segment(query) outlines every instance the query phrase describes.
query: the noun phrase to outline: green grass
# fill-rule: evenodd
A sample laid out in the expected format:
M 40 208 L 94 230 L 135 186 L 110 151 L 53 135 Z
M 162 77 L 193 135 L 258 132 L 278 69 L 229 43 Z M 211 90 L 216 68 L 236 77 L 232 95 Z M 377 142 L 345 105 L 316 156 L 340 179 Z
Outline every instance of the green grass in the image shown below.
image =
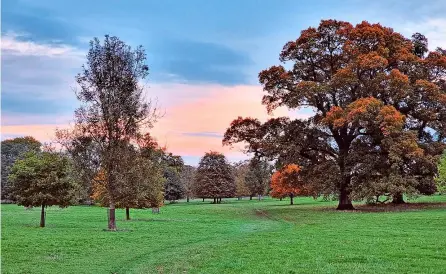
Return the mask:
M 333 209 L 336 203 L 317 201 L 307 198 L 295 199 L 295 206 L 289 206 L 288 202 L 269 199 L 262 201 L 226 201 L 222 204 L 215 205 L 195 200 L 188 204 L 183 202 L 162 207 L 159 215 L 152 214 L 150 210 L 131 210 L 132 221 L 124 221 L 124 210 L 119 210 L 117 214 L 119 232 L 104 231 L 106 224 L 106 209 L 98 207 L 79 206 L 62 209 L 54 207 L 47 210 L 47 228 L 39 228 L 39 209 L 27 210 L 15 205 L 2 205 L 2 251 L 1 255 L 2 273 L 227 273 L 446 273 L 446 205 L 415 210 L 387 212 L 338 212 Z M 446 196 L 420 197 L 421 202 L 446 202 Z

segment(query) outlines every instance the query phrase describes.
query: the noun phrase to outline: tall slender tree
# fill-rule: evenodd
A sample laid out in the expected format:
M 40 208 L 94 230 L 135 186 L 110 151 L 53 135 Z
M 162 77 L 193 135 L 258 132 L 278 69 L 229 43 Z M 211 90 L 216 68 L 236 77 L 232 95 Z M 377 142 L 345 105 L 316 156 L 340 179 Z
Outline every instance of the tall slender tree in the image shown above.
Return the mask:
M 109 199 L 108 226 L 110 230 L 116 230 L 115 210 L 116 202 L 120 195 L 120 189 L 119 170 L 123 170 L 120 154 L 123 149 L 142 135 L 142 131 L 149 129 L 159 117 L 159 113 L 155 105 L 149 101 L 145 101 L 143 95 L 143 89 L 140 83 L 148 74 L 148 67 L 145 62 L 147 57 L 141 45 L 134 50 L 118 38 L 106 35 L 102 44 L 97 37 L 91 41 L 86 63 L 82 68 L 82 72 L 77 75 L 76 80 L 80 88 L 76 92 L 77 97 L 83 105 L 75 111 L 75 125 L 72 132 L 58 132 L 64 144 L 74 147 L 81 142 L 80 150 L 87 150 L 83 154 L 93 156 L 87 162 L 95 161 L 94 172 L 88 172 L 94 175 L 100 168 L 104 170 L 107 194 Z M 93 149 L 95 153 L 87 153 Z
M 412 40 L 382 25 L 363 22 L 355 26 L 347 22 L 332 20 L 322 20 L 318 27 L 303 30 L 297 39 L 286 44 L 280 55 L 280 61 L 291 63 L 290 70 L 281 65 L 272 67 L 259 73 L 259 80 L 267 94 L 263 98 L 262 102 L 270 112 L 281 106 L 296 109 L 304 107 L 312 110 L 314 115 L 307 119 L 274 118 L 262 124 L 258 119 L 240 117 L 232 122 L 225 134 L 223 143 L 227 145 L 240 142 L 247 142 L 247 151 L 272 159 L 276 159 L 281 166 L 296 163 L 302 168 L 301 175 L 317 194 L 335 195 L 339 198 L 338 210 L 353 209 L 352 199 L 362 199 L 377 193 L 366 191 L 380 184 L 379 192 L 393 197 L 396 202 L 401 202 L 403 193 L 422 193 L 434 189 L 434 177 L 438 160 L 445 146 L 446 128 L 446 58 L 440 50 L 426 53 L 427 41 L 420 35 L 415 35 Z

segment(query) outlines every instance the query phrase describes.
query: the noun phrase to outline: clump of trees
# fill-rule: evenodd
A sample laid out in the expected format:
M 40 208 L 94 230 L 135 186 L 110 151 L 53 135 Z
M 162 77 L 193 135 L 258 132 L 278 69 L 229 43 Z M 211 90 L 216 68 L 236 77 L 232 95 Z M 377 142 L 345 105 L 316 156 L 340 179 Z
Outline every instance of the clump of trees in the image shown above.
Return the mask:
M 426 37 L 417 33 L 410 39 L 382 25 L 363 22 L 354 26 L 347 22 L 332 20 L 323 20 L 318 27 L 303 30 L 297 39 L 286 44 L 280 55 L 280 61 L 291 63 L 290 70 L 279 64 L 259 73 L 259 80 L 266 93 L 261 101 L 270 113 L 281 105 L 295 110 L 303 107 L 313 109 L 314 115 L 307 119 L 273 118 L 264 123 L 256 119 L 239 117 L 231 123 L 224 136 L 223 145 L 243 142 L 247 144 L 246 151 L 270 160 L 276 160 L 278 167 L 296 163 L 301 169 L 300 174 L 303 181 L 310 186 L 315 195 L 335 196 L 339 199 L 338 210 L 353 210 L 352 199 L 362 200 L 382 195 L 390 197 L 397 203 L 404 202 L 402 194 L 432 194 L 436 188 L 434 179 L 439 158 L 445 147 L 446 125 L 446 56 L 443 49 L 428 52 Z
M 234 197 L 236 190 L 235 178 L 232 167 L 228 162 L 225 156 L 220 153 L 211 151 L 206 153 L 200 160 L 196 173 L 195 182 L 195 196 L 203 198 L 213 198 L 213 203 L 221 203 L 221 198 Z
M 27 207 L 41 207 L 40 227 L 45 227 L 45 207 L 56 205 L 62 207 L 66 207 L 71 204 L 74 196 L 75 184 L 73 180 L 70 180 L 70 162 L 67 157 L 58 153 L 51 151 L 37 151 L 33 150 L 28 152 L 13 164 L 8 177 L 9 187 L 9 197 L 19 205 Z

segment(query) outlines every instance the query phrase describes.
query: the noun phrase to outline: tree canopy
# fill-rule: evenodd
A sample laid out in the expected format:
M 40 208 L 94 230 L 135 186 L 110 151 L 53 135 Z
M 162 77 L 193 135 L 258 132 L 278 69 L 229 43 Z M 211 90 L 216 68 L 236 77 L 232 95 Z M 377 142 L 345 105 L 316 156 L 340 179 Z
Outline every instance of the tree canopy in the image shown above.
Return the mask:
M 427 53 L 427 39 L 418 34 L 409 39 L 389 28 L 378 24 L 371 24 L 365 21 L 354 26 L 347 22 L 332 20 L 322 20 L 318 27 L 303 30 L 297 39 L 286 44 L 280 55 L 280 61 L 291 64 L 288 69 L 281 65 L 260 72 L 259 79 L 266 93 L 261 101 L 270 113 L 280 105 L 292 109 L 309 108 L 315 114 L 308 119 L 274 118 L 262 123 L 257 119 L 240 117 L 232 122 L 223 139 L 225 146 L 244 141 L 247 145 L 246 151 L 271 160 L 277 160 L 279 166 L 294 164 L 300 165 L 302 178 L 317 195 L 337 195 L 339 202 L 338 209 L 353 209 L 352 199 L 361 199 L 383 194 L 392 196 L 398 202 L 404 193 L 423 193 L 430 194 L 435 190 L 434 177 L 437 171 L 437 162 L 445 146 L 446 124 L 446 58 L 441 49 Z

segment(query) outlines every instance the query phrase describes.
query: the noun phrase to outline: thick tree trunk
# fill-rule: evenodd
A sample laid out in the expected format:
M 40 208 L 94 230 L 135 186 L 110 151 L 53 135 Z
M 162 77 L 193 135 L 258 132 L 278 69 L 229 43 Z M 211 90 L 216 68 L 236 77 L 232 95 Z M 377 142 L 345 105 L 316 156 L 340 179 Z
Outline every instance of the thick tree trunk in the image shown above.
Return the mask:
M 45 227 L 45 206 L 46 205 L 42 204 L 41 209 L 41 216 L 40 223 L 40 227 Z
M 129 207 L 126 207 L 126 220 L 130 220 L 130 214 Z
M 222 198 L 220 196 L 219 201 L 220 204 L 222 199 Z
M 395 204 L 404 204 L 405 202 L 403 196 L 403 194 L 401 193 L 397 193 L 393 195 L 392 199 L 392 203 Z
M 281 196 L 280 200 L 281 202 L 283 198 Z
M 114 203 L 110 203 L 108 211 L 108 229 L 111 230 L 116 230 L 116 224 L 115 211 L 115 207 Z
M 253 196 L 251 194 L 250 196 L 250 200 L 252 200 Z
M 339 202 L 337 209 L 338 210 L 354 210 L 354 208 L 352 204 L 352 202 L 349 196 L 351 194 L 344 188 L 340 189 Z
M 205 200 L 205 198 L 202 198 L 203 203 Z
M 214 196 L 213 201 L 213 203 L 216 204 L 217 202 L 216 198 Z
M 186 198 L 188 203 L 190 199 L 188 195 Z
M 292 193 L 290 196 L 290 205 L 293 205 L 294 204 L 294 200 L 292 199 L 294 199 L 294 195 Z

